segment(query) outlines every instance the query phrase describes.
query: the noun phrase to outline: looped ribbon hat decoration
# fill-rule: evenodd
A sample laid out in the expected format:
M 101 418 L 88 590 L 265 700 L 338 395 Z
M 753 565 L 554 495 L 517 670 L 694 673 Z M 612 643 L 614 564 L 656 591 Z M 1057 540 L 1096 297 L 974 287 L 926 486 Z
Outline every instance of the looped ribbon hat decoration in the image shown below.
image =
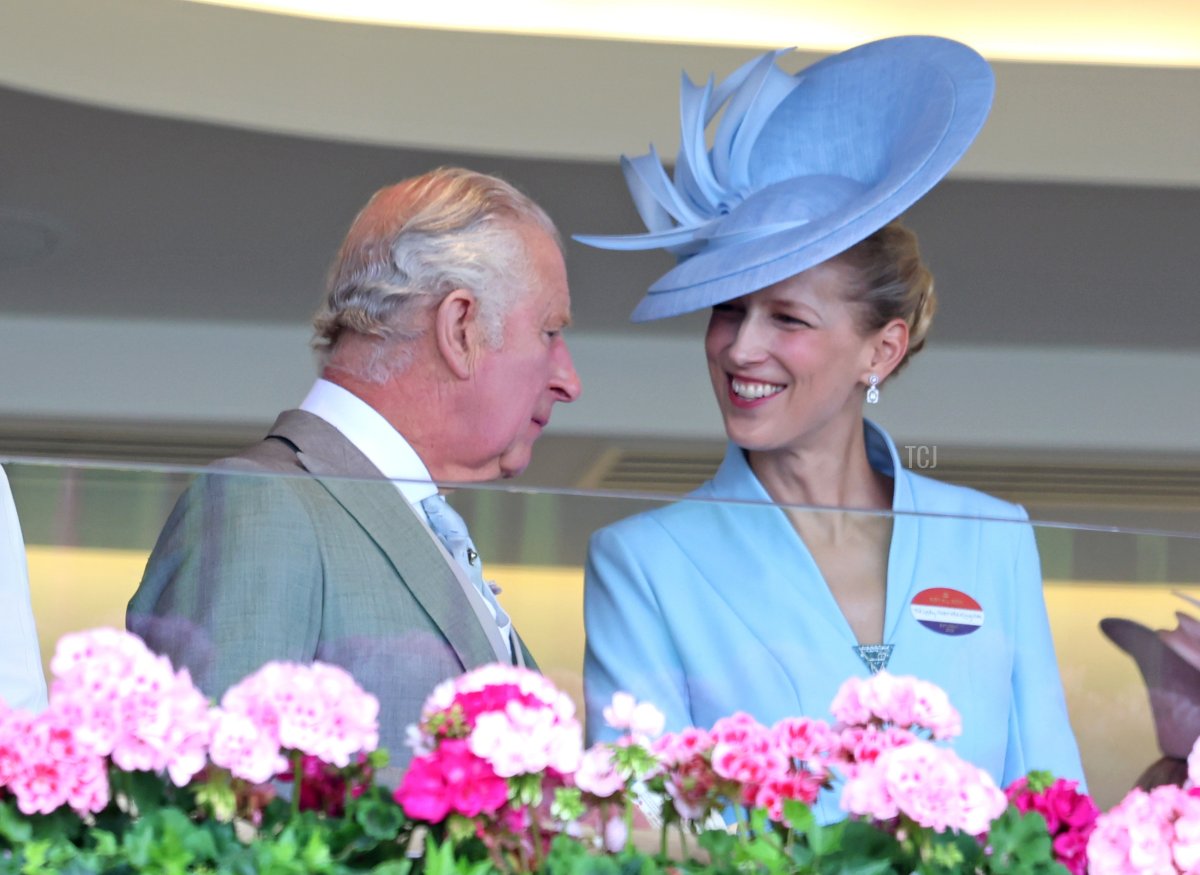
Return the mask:
M 677 256 L 680 263 L 653 284 L 631 316 L 637 322 L 683 314 L 747 294 L 804 271 L 848 249 L 897 217 L 945 176 L 970 145 L 986 120 L 994 91 L 994 78 L 986 60 L 966 45 L 940 37 L 908 36 L 876 41 L 827 58 L 791 75 L 775 63 L 788 49 L 770 52 L 748 62 L 716 86 L 711 76 L 702 88 L 683 75 L 680 101 L 681 143 L 672 180 L 653 146 L 648 154 L 620 160 L 632 198 L 648 232 L 624 236 L 575 236 L 578 242 L 618 251 L 663 248 Z M 720 111 L 710 150 L 706 130 Z

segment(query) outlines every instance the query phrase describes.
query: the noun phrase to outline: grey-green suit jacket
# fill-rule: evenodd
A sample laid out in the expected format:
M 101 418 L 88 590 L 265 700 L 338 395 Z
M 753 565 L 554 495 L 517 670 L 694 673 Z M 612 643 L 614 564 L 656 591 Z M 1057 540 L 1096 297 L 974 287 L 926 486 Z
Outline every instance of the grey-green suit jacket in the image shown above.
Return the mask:
M 323 661 L 342 666 L 380 700 L 381 744 L 391 749 L 393 765 L 404 765 L 411 753 L 403 744 L 406 726 L 417 719 L 423 700 L 438 682 L 480 664 L 509 660 L 507 649 L 482 600 L 403 496 L 342 434 L 320 418 L 301 410 L 282 413 L 265 440 L 235 457 L 215 463 L 213 471 L 196 479 L 176 504 L 149 559 L 141 584 L 128 606 L 127 627 L 178 666 L 186 666 L 201 689 L 214 697 L 270 660 Z

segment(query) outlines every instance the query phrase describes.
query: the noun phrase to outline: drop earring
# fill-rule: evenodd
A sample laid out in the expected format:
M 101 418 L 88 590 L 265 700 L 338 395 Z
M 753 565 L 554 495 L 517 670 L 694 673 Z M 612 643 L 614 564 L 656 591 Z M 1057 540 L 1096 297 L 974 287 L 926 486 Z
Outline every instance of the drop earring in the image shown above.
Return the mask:
M 880 394 L 878 387 L 879 380 L 877 375 L 873 373 L 868 377 L 869 387 L 866 394 L 866 404 L 876 404 L 879 402 Z

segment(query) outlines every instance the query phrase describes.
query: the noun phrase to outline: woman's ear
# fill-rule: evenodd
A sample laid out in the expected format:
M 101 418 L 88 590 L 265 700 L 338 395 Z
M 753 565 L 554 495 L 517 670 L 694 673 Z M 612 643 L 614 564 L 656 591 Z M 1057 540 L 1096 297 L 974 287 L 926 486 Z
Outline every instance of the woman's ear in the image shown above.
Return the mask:
M 875 333 L 871 349 L 871 372 L 877 375 L 881 383 L 895 370 L 904 359 L 908 349 L 909 331 L 907 324 L 904 320 L 897 318 L 889 322 Z
M 446 295 L 437 306 L 434 312 L 433 327 L 438 350 L 450 371 L 460 379 L 467 379 L 471 376 L 480 338 L 477 324 L 479 304 L 473 293 L 465 289 L 455 289 Z

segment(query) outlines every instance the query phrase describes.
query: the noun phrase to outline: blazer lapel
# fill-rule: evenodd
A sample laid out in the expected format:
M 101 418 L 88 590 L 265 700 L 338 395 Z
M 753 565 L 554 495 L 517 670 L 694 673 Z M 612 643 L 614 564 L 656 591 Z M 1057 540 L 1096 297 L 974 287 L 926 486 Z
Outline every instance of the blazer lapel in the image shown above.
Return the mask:
M 401 579 L 444 635 L 466 669 L 494 661 L 509 662 L 508 650 L 481 597 L 472 598 L 473 589 L 402 494 L 342 434 L 318 417 L 296 410 L 281 415 L 270 435 L 285 438 L 298 448 L 297 460 L 361 527 L 392 563 Z

